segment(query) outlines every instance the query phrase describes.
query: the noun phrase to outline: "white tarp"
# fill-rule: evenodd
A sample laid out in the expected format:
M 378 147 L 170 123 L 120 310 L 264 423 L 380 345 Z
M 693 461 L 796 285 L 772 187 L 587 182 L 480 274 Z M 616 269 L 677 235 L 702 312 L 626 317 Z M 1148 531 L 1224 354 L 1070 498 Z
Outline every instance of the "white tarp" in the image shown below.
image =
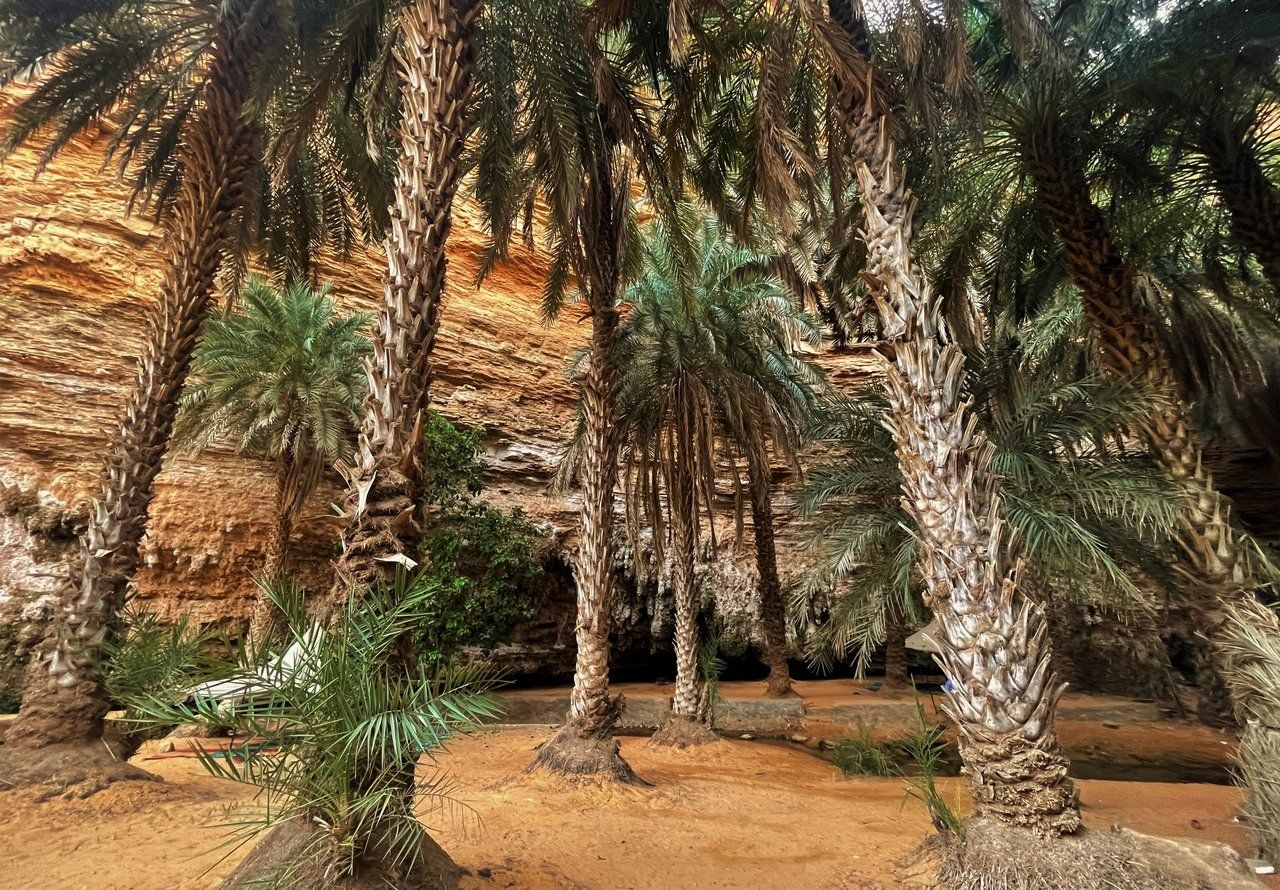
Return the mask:
M 211 700 L 224 704 L 243 700 L 262 692 L 283 681 L 297 683 L 306 681 L 305 673 L 308 669 L 306 650 L 315 648 L 323 638 L 323 632 L 317 624 L 307 632 L 303 640 L 297 640 L 277 657 L 266 660 L 257 666 L 253 672 L 222 680 L 206 682 L 191 688 L 188 692 L 193 698 Z

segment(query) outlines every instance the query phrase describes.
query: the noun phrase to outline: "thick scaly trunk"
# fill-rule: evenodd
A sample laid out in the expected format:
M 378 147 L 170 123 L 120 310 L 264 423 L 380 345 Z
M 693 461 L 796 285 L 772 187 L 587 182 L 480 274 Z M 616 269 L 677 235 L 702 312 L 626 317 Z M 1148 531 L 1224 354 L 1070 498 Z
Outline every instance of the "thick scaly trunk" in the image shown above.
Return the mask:
M 445 288 L 452 205 L 461 172 L 461 160 L 469 125 L 469 103 L 474 65 L 470 29 L 483 4 L 478 0 L 416 0 L 398 14 L 399 41 L 394 50 L 400 84 L 401 119 L 390 227 L 385 242 L 387 261 L 384 296 L 367 370 L 370 388 L 354 464 L 348 470 L 342 549 L 329 608 L 341 611 L 343 602 L 377 584 L 390 582 L 402 560 L 410 560 L 420 538 L 423 477 L 421 462 L 422 431 L 429 402 L 430 364 Z M 399 770 L 398 791 L 385 814 L 388 832 L 396 832 L 413 811 L 416 752 L 393 765 Z M 387 667 L 391 678 L 408 675 L 417 660 L 406 633 Z M 435 880 L 456 885 L 456 868 L 442 851 L 437 851 L 446 868 Z M 374 833 L 373 845 L 360 856 L 376 860 L 379 832 Z M 354 792 L 359 793 L 372 781 L 357 774 Z M 375 772 L 388 764 L 370 765 Z
M 387 275 L 368 373 L 370 387 L 357 453 L 348 475 L 343 551 L 338 561 L 334 597 L 337 602 L 393 575 L 399 557 L 411 558 L 420 536 L 422 475 L 421 460 L 422 431 L 429 400 L 432 354 L 445 287 L 452 204 L 460 176 L 462 155 L 469 126 L 468 109 L 474 65 L 470 29 L 482 5 L 481 0 L 418 0 L 399 13 L 400 41 L 395 51 L 401 87 L 402 114 L 390 228 L 385 241 Z
M 250 17 L 253 2 L 233 0 L 218 27 L 200 107 L 186 131 L 179 157 L 182 180 L 174 206 L 165 221 L 165 271 L 160 293 L 151 307 L 148 335 L 131 392 L 104 457 L 100 495 L 92 507 L 77 566 L 63 601 L 63 611 L 46 646 L 33 658 L 19 717 L 6 735 L 7 749 L 82 742 L 100 738 L 108 703 L 95 665 L 125 599 L 125 590 L 136 569 L 156 477 L 166 451 L 178 404 L 228 237 L 256 157 L 257 131 L 243 114 L 250 95 L 250 69 L 270 31 L 268 23 Z
M 609 695 L 610 617 L 613 576 L 613 534 L 619 441 L 615 429 L 615 407 L 618 382 L 615 354 L 619 322 L 617 303 L 620 280 L 619 257 L 625 222 L 625 203 L 630 185 L 626 166 L 618 159 L 614 140 L 602 108 L 599 116 L 606 135 L 605 155 L 590 173 L 584 187 L 580 220 L 580 238 L 586 270 L 586 294 L 592 327 L 590 354 L 582 389 L 585 460 L 581 471 L 582 499 L 580 513 L 581 535 L 575 580 L 577 596 L 576 651 L 574 682 L 565 724 L 553 739 L 544 744 L 527 770 L 542 768 L 569 775 L 602 775 L 630 784 L 639 781 L 621 756 L 611 731 L 623 711 L 623 697 Z
M 1238 549 L 1230 522 L 1230 509 L 1204 464 L 1201 449 L 1178 402 L 1179 388 L 1144 307 L 1152 301 L 1145 289 L 1154 286 L 1127 261 L 1111 235 L 1106 220 L 1091 198 L 1082 166 L 1059 129 L 1051 126 L 1032 144 L 1024 148 L 1024 160 L 1036 186 L 1038 198 L 1063 243 L 1068 273 L 1081 292 L 1086 316 L 1098 339 L 1103 366 L 1118 379 L 1144 382 L 1166 397 L 1170 407 L 1158 413 L 1140 430 L 1154 459 L 1193 494 L 1186 516 L 1181 543 L 1201 589 L 1196 602 L 1186 604 L 1202 617 L 1199 629 L 1213 646 L 1224 619 L 1220 598 L 1236 599 L 1250 596 L 1244 585 Z M 1210 706 L 1220 711 L 1225 705 L 1211 676 L 1202 678 L 1201 689 Z
M 1161 412 L 1142 429 L 1152 456 L 1172 477 L 1186 485 L 1193 499 L 1183 524 L 1182 544 L 1199 589 L 1197 601 L 1186 604 L 1198 614 L 1198 631 L 1210 646 L 1216 670 L 1200 684 L 1211 708 L 1222 708 L 1219 691 L 1224 687 L 1237 718 L 1249 721 L 1255 743 L 1272 750 L 1280 750 L 1280 727 L 1256 717 L 1273 710 L 1260 685 L 1244 675 L 1263 671 L 1280 677 L 1280 620 L 1255 597 L 1244 574 L 1227 504 L 1204 465 L 1202 452 L 1177 402 L 1178 388 L 1142 308 L 1149 297 L 1139 289 L 1153 286 L 1123 256 L 1089 193 L 1082 166 L 1068 148 L 1062 133 L 1052 130 L 1024 153 L 1040 200 L 1066 247 L 1068 272 L 1082 293 L 1086 315 L 1097 333 L 1107 369 L 1121 379 L 1144 380 L 1169 397 L 1171 408 Z M 1261 790 L 1271 778 L 1247 760 L 1242 774 L 1248 787 Z M 1261 826 L 1263 833 L 1280 836 L 1280 826 Z M 1251 645 L 1251 637 L 1265 641 L 1265 645 Z M 1232 619 L 1245 614 L 1250 620 Z
M 1200 143 L 1200 149 L 1208 162 L 1211 177 L 1220 199 L 1230 215 L 1233 234 L 1238 243 L 1254 254 L 1277 297 L 1280 297 L 1280 189 L 1268 178 L 1253 149 L 1230 128 L 1224 129 L 1206 124 Z
M 998 479 L 990 471 L 991 448 L 976 432 L 962 389 L 964 355 L 947 333 L 939 302 L 913 256 L 912 215 L 916 204 L 906 186 L 886 121 L 874 110 L 873 91 L 837 75 L 833 85 L 854 150 L 864 217 L 868 257 L 866 266 L 883 329 L 886 379 L 892 424 L 903 481 L 903 505 L 917 525 L 926 603 L 938 617 L 945 636 L 942 660 L 954 687 L 943 705 L 959 731 L 961 753 L 977 814 L 1051 835 L 1075 832 L 1080 826 L 1077 793 L 1067 774 L 1068 762 L 1053 732 L 1054 714 L 1062 689 L 1050 669 L 1051 649 L 1042 610 L 1019 590 L 1015 566 L 1004 565 L 1008 549 L 1000 514 Z M 832 15 L 867 61 L 865 25 L 847 0 L 829 0 Z
M 760 604 L 761 627 L 764 644 L 766 662 L 769 668 L 766 695 L 773 697 L 784 697 L 791 692 L 786 627 L 786 608 L 778 575 L 769 466 L 761 449 L 748 445 L 747 458 L 752 517 L 752 524 L 758 577 L 757 588 Z
M 259 584 L 277 585 L 283 578 L 287 562 L 288 547 L 294 520 L 289 488 L 291 458 L 287 450 L 277 471 L 276 487 L 275 516 L 272 532 L 267 543 L 266 556 Z M 248 637 L 251 645 L 258 645 L 274 634 L 282 618 L 277 607 L 265 590 L 260 586 L 251 615 Z

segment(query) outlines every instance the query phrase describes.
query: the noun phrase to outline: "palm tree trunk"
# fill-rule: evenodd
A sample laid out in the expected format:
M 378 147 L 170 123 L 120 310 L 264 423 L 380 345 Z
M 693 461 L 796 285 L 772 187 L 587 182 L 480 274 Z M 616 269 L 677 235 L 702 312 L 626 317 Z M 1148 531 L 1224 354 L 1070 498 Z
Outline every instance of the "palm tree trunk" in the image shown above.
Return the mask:
M 1179 388 L 1143 307 L 1150 299 L 1141 289 L 1154 286 L 1127 261 L 1111 235 L 1108 224 L 1091 198 L 1081 163 L 1073 156 L 1062 133 L 1050 128 L 1024 156 L 1041 204 L 1065 246 L 1067 271 L 1082 293 L 1086 316 L 1098 338 L 1103 366 L 1118 379 L 1143 381 L 1167 397 L 1170 407 L 1157 413 L 1140 431 L 1153 458 L 1173 479 L 1185 485 L 1193 497 L 1185 517 L 1181 543 L 1201 589 L 1198 602 L 1189 605 L 1204 618 L 1200 630 L 1212 644 L 1225 619 L 1220 600 L 1247 597 L 1239 551 L 1230 522 L 1230 506 L 1217 489 L 1204 463 L 1201 449 L 1178 402 Z M 1201 692 L 1210 708 L 1221 712 L 1227 704 L 1218 700 L 1220 685 L 1201 683 Z
M 782 697 L 791 693 L 786 627 L 786 609 L 778 573 L 769 467 L 761 449 L 749 444 L 746 450 L 751 501 L 752 523 L 758 577 L 757 588 L 760 605 L 762 635 L 764 639 L 765 659 L 769 669 L 766 691 L 768 697 Z
M 678 440 L 673 450 L 675 460 L 670 472 L 670 501 L 672 545 L 672 564 L 671 573 L 675 607 L 674 648 L 676 663 L 676 676 L 671 712 L 675 718 L 700 722 L 706 717 L 702 707 L 703 687 L 699 673 L 698 652 L 699 648 L 698 609 L 694 572 L 695 554 L 695 527 L 697 518 L 694 480 L 688 462 L 693 458 L 687 408 L 679 393 L 681 388 L 678 383 L 676 401 L 679 414 L 674 435 Z
M 910 685 L 911 677 L 905 640 L 905 630 L 901 618 L 897 612 L 891 611 L 886 627 L 885 652 L 885 679 L 887 684 L 894 687 L 904 688 Z
M 474 65 L 471 30 L 483 0 L 416 0 L 398 14 L 399 43 L 394 50 L 400 83 L 401 117 L 390 227 L 385 242 L 387 262 L 383 301 L 375 334 L 364 420 L 353 465 L 348 469 L 342 555 L 338 558 L 329 611 L 339 611 L 343 602 L 380 583 L 390 583 L 399 565 L 410 564 L 421 535 L 423 477 L 420 453 L 431 378 L 431 360 L 447 276 L 447 245 L 452 223 L 452 204 L 461 173 L 461 160 L 470 123 L 469 111 Z M 397 797 L 388 804 L 386 832 L 395 832 L 414 808 L 416 753 L 396 765 L 400 774 Z M 424 868 L 439 872 L 430 881 L 455 886 L 457 870 L 445 852 L 423 831 L 423 842 L 434 851 Z M 389 668 L 393 675 L 412 671 L 417 658 L 406 633 Z M 358 794 L 370 781 L 358 774 L 353 780 Z M 360 855 L 376 859 L 376 848 Z M 386 764 L 371 765 L 373 773 Z
M 1266 174 L 1255 152 L 1232 127 L 1222 128 L 1206 124 L 1200 140 L 1200 149 L 1208 162 L 1210 175 L 1220 199 L 1230 215 L 1232 232 L 1237 242 L 1255 255 L 1275 293 L 1280 298 L 1280 191 Z
M 1016 568 L 1005 565 L 1007 546 L 1000 514 L 998 479 L 990 471 L 991 448 L 977 434 L 961 390 L 964 355 L 947 333 L 939 301 L 914 258 L 912 220 L 915 203 L 906 186 L 887 121 L 873 105 L 875 91 L 838 72 L 833 84 L 845 128 L 851 138 L 860 188 L 868 255 L 866 268 L 883 329 L 886 379 L 892 423 L 903 480 L 903 504 L 918 527 L 926 603 L 938 617 L 945 636 L 942 659 L 954 687 L 943 706 L 959 730 L 961 754 L 977 814 L 1052 836 L 1076 831 L 1081 825 L 1076 788 L 1067 776 L 1068 762 L 1053 732 L 1054 714 L 1062 688 L 1050 670 L 1051 651 L 1042 610 L 1020 591 Z M 871 61 L 864 23 L 849 0 L 828 0 L 832 17 L 867 63 Z
M 580 239 L 586 275 L 586 293 L 592 328 L 590 354 L 582 391 L 585 461 L 582 470 L 581 535 L 575 580 L 577 596 L 576 651 L 574 682 L 565 724 L 540 750 L 526 771 L 542 768 L 566 775 L 603 775 L 628 784 L 640 782 L 620 754 L 611 730 L 623 712 L 623 697 L 609 695 L 610 620 L 613 579 L 613 534 L 619 441 L 614 427 L 618 378 L 615 354 L 619 323 L 618 304 L 620 246 L 625 224 L 624 208 L 630 186 L 627 168 L 617 155 L 616 140 L 602 106 L 597 111 L 605 137 L 603 154 L 584 186 L 580 223 Z
M 1249 675 L 1280 675 L 1280 622 L 1274 612 L 1258 601 L 1247 580 L 1230 519 L 1230 508 L 1204 465 L 1202 453 L 1183 412 L 1177 408 L 1178 387 L 1147 320 L 1142 317 L 1140 288 L 1152 286 L 1123 256 L 1089 193 L 1082 166 L 1066 148 L 1060 133 L 1052 132 L 1024 156 L 1040 201 L 1066 247 L 1068 272 L 1082 292 L 1086 313 L 1102 345 L 1103 360 L 1110 372 L 1122 379 L 1146 379 L 1157 391 L 1167 394 L 1173 407 L 1159 413 L 1141 431 L 1154 458 L 1174 479 L 1183 483 L 1191 494 L 1190 508 L 1185 514 L 1181 543 L 1200 590 L 1198 602 L 1187 604 L 1199 615 L 1199 634 L 1208 642 L 1217 671 L 1201 681 L 1201 694 L 1214 712 L 1226 707 L 1219 690 L 1225 690 L 1238 719 L 1249 720 L 1255 742 L 1272 750 L 1280 750 L 1280 728 L 1272 717 L 1274 707 L 1267 694 Z M 1272 780 L 1256 761 L 1246 761 L 1242 772 L 1247 787 L 1262 789 Z M 1280 826 L 1262 826 L 1267 834 L 1280 834 Z
M 448 261 L 446 249 L 452 222 L 452 204 L 460 176 L 463 149 L 470 125 L 469 110 L 474 62 L 470 30 L 483 5 L 482 0 L 417 0 L 399 14 L 401 41 L 395 51 L 401 87 L 402 114 L 390 228 L 385 241 L 387 261 L 383 303 L 375 333 L 365 417 L 353 466 L 349 469 L 342 556 L 338 559 L 334 598 L 337 602 L 393 575 L 399 557 L 411 558 L 421 535 L 422 469 L 422 433 L 429 402 L 432 355 L 445 288 Z
M 583 480 L 580 518 L 582 533 L 577 576 L 578 614 L 576 633 L 578 648 L 569 719 L 577 723 L 585 735 L 608 731 L 616 719 L 615 706 L 608 693 L 610 604 L 613 584 L 613 551 L 614 491 L 617 473 L 617 440 L 613 434 L 617 373 L 612 354 L 619 320 L 615 308 L 601 301 L 592 307 L 592 339 L 590 363 L 584 389 L 584 408 L 589 456 Z
M 256 646 L 270 638 L 276 630 L 280 620 L 279 610 L 262 585 L 277 585 L 283 577 L 287 561 L 288 547 L 294 520 L 289 487 L 291 472 L 291 453 L 286 449 L 277 472 L 276 484 L 275 515 L 272 532 L 267 543 L 267 550 L 258 593 L 252 610 L 248 634 L 249 644 Z
M 253 14 L 255 2 L 236 0 L 226 5 L 217 30 L 201 104 L 185 134 L 179 157 L 182 181 L 171 212 L 165 217 L 165 271 L 160 292 L 151 308 L 148 333 L 133 386 L 104 457 L 100 496 L 93 504 L 79 559 L 54 632 L 30 668 L 21 712 L 6 736 L 6 750 L 84 743 L 100 738 L 108 703 L 95 665 L 124 601 L 126 588 L 136 569 L 156 476 L 160 469 L 217 272 L 256 157 L 258 130 L 243 114 L 250 95 L 250 69 L 271 33 L 271 23 Z
M 716 736 L 710 730 L 706 683 L 699 662 L 700 635 L 698 619 L 699 607 L 694 574 L 699 510 L 694 470 L 698 460 L 694 444 L 695 407 L 691 404 L 687 384 L 682 381 L 676 383 L 674 396 L 675 418 L 667 440 L 668 486 L 671 538 L 671 579 L 675 603 L 675 622 L 673 644 L 676 662 L 676 681 L 669 714 L 649 743 L 654 746 L 690 747 L 716 741 Z

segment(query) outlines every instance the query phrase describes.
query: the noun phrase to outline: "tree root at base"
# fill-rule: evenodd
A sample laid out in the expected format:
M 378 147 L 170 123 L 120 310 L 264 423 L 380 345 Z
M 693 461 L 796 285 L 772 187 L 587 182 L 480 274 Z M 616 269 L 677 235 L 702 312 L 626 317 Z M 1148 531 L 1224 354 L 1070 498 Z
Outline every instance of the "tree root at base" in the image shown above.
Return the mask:
M 1177 886 L 1202 890 L 1250 890 L 1261 887 L 1237 852 L 1222 844 L 1152 837 L 1117 828 L 1107 831 L 1082 830 L 1072 835 L 1049 839 L 993 819 L 969 819 L 962 838 L 930 839 L 922 853 L 929 858 L 938 857 L 937 886 L 949 890 L 1056 890 L 1063 888 L 1091 888 L 1111 890 L 1168 890 Z
M 648 741 L 648 747 L 673 747 L 684 749 L 719 742 L 720 738 L 705 724 L 693 719 L 668 713 L 662 725 Z
M 251 888 L 289 888 L 293 890 L 321 890 L 325 888 L 342 888 L 346 890 L 385 890 L 388 886 L 410 890 L 456 890 L 463 873 L 448 854 L 424 831 L 421 850 L 415 868 L 407 874 L 377 862 L 362 865 L 355 874 L 338 879 L 332 873 L 333 862 L 327 854 L 328 841 L 320 827 L 301 819 L 296 819 L 269 830 L 236 869 L 219 886 L 221 890 L 247 890 Z
M 105 742 L 99 741 L 32 747 L 11 744 L 0 747 L 0 790 L 38 786 L 46 786 L 50 797 L 64 794 L 82 798 L 90 796 L 117 782 L 130 781 L 162 781 L 159 777 L 118 758 Z
M 625 784 L 644 785 L 648 784 L 635 775 L 629 764 L 621 757 L 619 741 L 611 737 L 586 734 L 571 723 L 564 726 L 540 748 L 535 758 L 525 769 L 526 773 L 541 769 L 568 777 L 601 777 Z
M 801 698 L 794 689 L 789 678 L 785 682 L 775 685 L 771 680 L 766 682 L 766 687 L 764 693 L 764 698 L 775 699 Z

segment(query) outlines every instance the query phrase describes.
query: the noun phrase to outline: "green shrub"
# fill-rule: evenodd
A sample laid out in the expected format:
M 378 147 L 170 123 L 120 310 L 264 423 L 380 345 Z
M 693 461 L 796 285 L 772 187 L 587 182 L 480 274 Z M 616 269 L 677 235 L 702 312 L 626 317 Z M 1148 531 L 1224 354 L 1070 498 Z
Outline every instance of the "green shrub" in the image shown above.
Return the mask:
M 425 495 L 429 504 L 446 507 L 465 501 L 479 494 L 483 488 L 483 463 L 480 459 L 484 430 L 480 427 L 457 426 L 437 411 L 430 411 L 424 432 Z
M 421 657 L 435 661 L 447 659 L 464 645 L 492 646 L 506 639 L 517 624 L 531 616 L 534 607 L 527 594 L 530 586 L 543 574 L 543 536 L 518 509 L 506 513 L 482 502 L 468 501 L 437 517 L 422 546 L 422 583 L 431 591 L 424 608 L 424 618 L 415 635 L 415 644 Z
M 431 412 L 423 435 L 429 527 L 419 549 L 423 567 L 417 580 L 429 593 L 424 604 L 422 623 L 413 634 L 419 656 L 433 663 L 448 660 L 463 646 L 492 646 L 505 640 L 519 622 L 531 616 L 534 607 L 526 593 L 544 571 L 543 536 L 519 509 L 504 512 L 478 498 L 484 488 L 482 452 L 483 429 L 454 424 L 438 412 Z
M 860 723 L 857 726 L 856 731 L 843 737 L 837 741 L 833 753 L 834 763 L 846 777 L 855 776 L 873 776 L 882 777 L 894 774 L 894 764 L 888 748 L 874 738 L 875 724 Z

